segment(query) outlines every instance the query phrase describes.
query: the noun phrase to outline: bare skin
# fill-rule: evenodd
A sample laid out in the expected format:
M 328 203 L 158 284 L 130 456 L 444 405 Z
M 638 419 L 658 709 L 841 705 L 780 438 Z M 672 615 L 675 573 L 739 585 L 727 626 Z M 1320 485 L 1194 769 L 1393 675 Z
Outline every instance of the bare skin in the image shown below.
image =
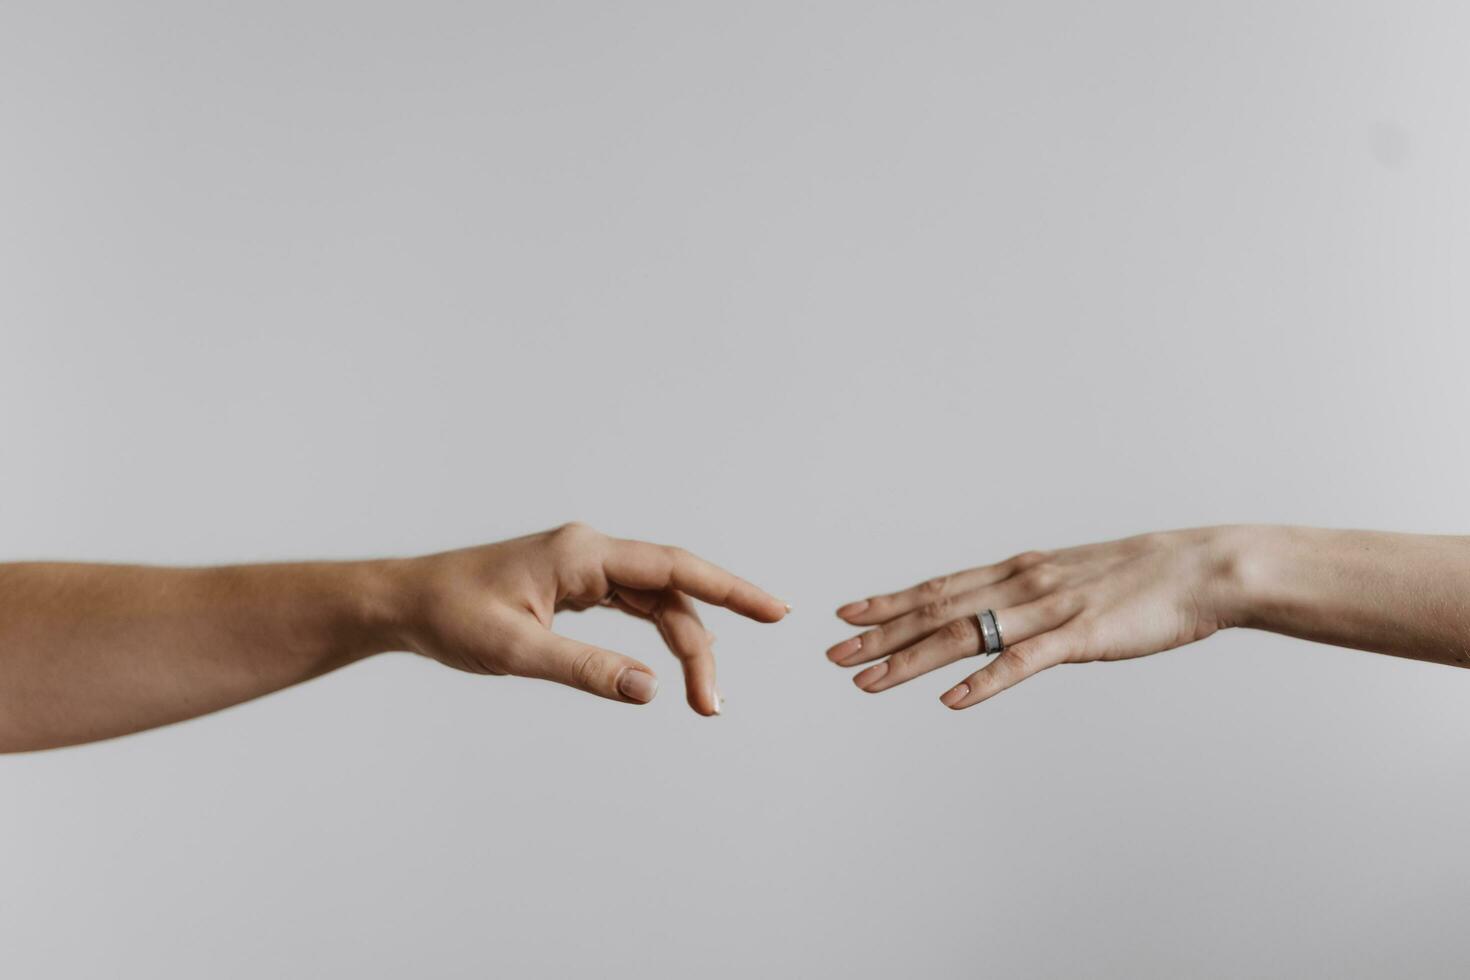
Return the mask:
M 608 537 L 581 524 L 499 543 L 410 559 L 196 568 L 40 563 L 0 564 L 0 752 L 35 750 L 118 736 L 205 714 L 296 684 L 380 652 L 406 649 L 470 673 L 519 675 L 558 682 L 610 699 L 633 704 L 651 702 L 659 687 L 654 669 L 632 658 L 552 633 L 554 613 L 606 604 L 652 622 L 682 665 L 689 704 L 703 716 L 719 713 L 712 642 L 691 600 L 710 602 L 766 624 L 782 619 L 789 608 L 770 594 L 681 549 Z
M 847 623 L 870 628 L 829 648 L 827 658 L 844 668 L 871 664 L 852 678 L 859 688 L 876 694 L 978 653 L 982 645 L 975 614 L 993 608 L 1005 636 L 1006 650 L 941 695 L 942 704 L 955 710 L 971 707 L 1035 674 L 1058 664 L 1131 659 L 1187 645 L 1228 627 L 1260 629 L 1334 645 L 1457 666 L 1470 665 L 1470 538 L 1274 526 L 1228 526 L 1157 533 L 1054 551 L 1037 551 L 928 581 L 902 591 L 849 603 L 836 612 Z

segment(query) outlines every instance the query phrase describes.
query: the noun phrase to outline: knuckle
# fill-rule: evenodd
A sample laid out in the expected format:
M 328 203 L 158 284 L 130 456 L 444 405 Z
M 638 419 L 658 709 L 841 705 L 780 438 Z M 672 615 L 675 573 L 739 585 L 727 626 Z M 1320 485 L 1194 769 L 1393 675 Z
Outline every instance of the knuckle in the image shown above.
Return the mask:
M 553 545 L 573 550 L 584 546 L 597 537 L 598 533 L 588 525 L 581 522 L 573 521 L 560 525 L 551 531 L 549 537 Z
M 1032 642 L 1024 642 L 1007 650 L 1018 674 L 1024 676 L 1032 673 L 1039 668 L 1039 659 L 1037 647 Z
M 932 597 L 943 597 L 947 592 L 951 576 L 946 575 L 927 580 L 918 587 L 921 595 Z
M 1011 560 L 1012 565 L 1019 571 L 1024 571 L 1049 560 L 1049 553 L 1038 550 L 1028 550 L 1014 556 Z
M 660 545 L 658 549 L 655 563 L 660 577 L 667 580 L 672 577 L 679 566 L 688 562 L 692 557 L 691 553 L 681 547 L 669 545 Z
M 1034 591 L 1043 593 L 1052 591 L 1059 583 L 1059 572 L 1053 565 L 1041 563 L 1032 566 L 1022 573 L 1023 584 Z
M 1058 590 L 1041 599 L 1041 611 L 1047 619 L 1052 620 L 1066 617 L 1073 613 L 1078 607 L 1078 598 L 1072 593 L 1065 590 Z
M 1020 643 L 1013 649 L 1015 665 L 1020 676 L 1030 676 L 1060 661 L 1055 654 L 1055 639 L 1051 633 Z
M 905 679 L 909 677 L 914 667 L 914 653 L 911 648 L 894 654 L 888 659 L 889 669 L 885 678 L 891 681 Z
M 940 597 L 922 606 L 919 612 L 920 618 L 930 623 L 941 623 L 950 620 L 953 606 L 952 600 L 947 597 Z
M 960 619 L 953 620 L 945 624 L 940 631 L 940 635 L 947 644 L 953 646 L 961 646 L 974 643 L 978 638 L 978 633 L 976 628 L 968 617 Z
M 575 682 L 580 686 L 587 689 L 594 688 L 598 673 L 598 658 L 596 652 L 592 650 L 585 650 L 578 653 L 574 662 L 572 675 Z

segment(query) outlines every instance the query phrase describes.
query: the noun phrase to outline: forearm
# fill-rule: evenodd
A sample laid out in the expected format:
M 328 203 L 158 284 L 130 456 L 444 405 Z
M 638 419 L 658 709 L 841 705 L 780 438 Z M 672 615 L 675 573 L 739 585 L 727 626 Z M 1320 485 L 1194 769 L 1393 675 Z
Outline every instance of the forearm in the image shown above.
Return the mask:
M 1463 666 L 1470 665 L 1470 538 L 1292 527 L 1244 526 L 1220 529 L 1229 581 L 1222 604 L 1224 624 L 1263 629 L 1315 641 L 1416 659 Z
M 392 597 L 386 563 L 343 562 L 265 565 L 188 569 L 129 566 L 35 563 L 0 565 L 0 752 L 38 749 L 116 736 L 211 712 L 303 681 L 395 645 Z

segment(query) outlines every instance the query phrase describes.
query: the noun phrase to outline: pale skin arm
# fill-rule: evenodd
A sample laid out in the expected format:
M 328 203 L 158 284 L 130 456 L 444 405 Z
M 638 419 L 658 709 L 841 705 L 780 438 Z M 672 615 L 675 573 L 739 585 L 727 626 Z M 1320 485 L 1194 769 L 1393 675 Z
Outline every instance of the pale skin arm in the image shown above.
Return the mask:
M 712 643 L 691 599 L 717 604 L 763 623 L 781 620 L 789 607 L 761 589 L 681 549 L 608 537 L 575 523 L 555 530 L 486 546 L 409 559 L 193 568 L 43 563 L 0 564 L 0 751 L 25 751 L 103 739 L 184 720 L 285 688 L 383 651 L 410 650 L 468 672 L 539 677 L 632 705 L 651 701 L 658 689 L 655 670 L 630 657 L 559 636 L 550 630 L 555 612 L 606 604 L 652 622 L 683 668 L 689 704 L 703 716 L 719 713 Z
M 942 704 L 954 709 L 968 708 L 1047 668 L 1059 664 L 1136 658 L 1199 641 L 1226 627 L 1262 629 L 1323 643 L 1450 665 L 1470 666 L 1470 537 L 1268 526 L 1229 526 L 1157 533 L 1062 550 L 1027 552 L 1004 561 L 933 579 L 908 589 L 847 604 L 837 614 L 848 623 L 870 628 L 831 647 L 827 658 L 844 667 L 872 664 L 852 678 L 859 688 L 876 694 L 977 653 L 982 645 L 974 614 L 993 608 L 1006 638 L 1006 650 L 941 695 Z

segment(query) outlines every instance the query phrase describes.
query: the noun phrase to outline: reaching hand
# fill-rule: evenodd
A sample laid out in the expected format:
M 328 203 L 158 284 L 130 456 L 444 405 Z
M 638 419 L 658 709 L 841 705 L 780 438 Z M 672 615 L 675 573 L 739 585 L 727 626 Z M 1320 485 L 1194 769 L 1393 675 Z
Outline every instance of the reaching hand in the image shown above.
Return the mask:
M 968 708 L 1042 670 L 1058 664 L 1139 657 L 1204 639 L 1225 623 L 1221 597 L 1234 572 L 1217 528 L 1152 534 L 1051 552 L 1028 552 L 999 563 L 937 578 L 900 592 L 850 603 L 836 611 L 848 623 L 873 627 L 832 647 L 826 656 L 843 667 L 880 661 L 853 677 L 858 688 L 877 693 L 981 651 L 982 643 L 976 615 L 993 608 L 1007 647 L 994 660 L 946 692 L 940 700 L 951 709 Z
M 679 548 L 609 537 L 581 524 L 569 524 L 557 529 L 500 543 L 405 560 L 395 572 L 401 594 L 409 597 L 401 631 L 411 649 L 456 668 L 476 673 L 509 674 L 552 680 L 615 700 L 642 704 L 652 700 L 659 686 L 654 670 L 635 659 L 554 634 L 551 630 L 554 613 L 606 604 L 652 622 L 683 667 L 689 705 L 704 716 L 720 713 L 711 635 L 704 627 L 690 597 L 721 606 L 766 624 L 782 619 L 790 607 L 755 586 Z

